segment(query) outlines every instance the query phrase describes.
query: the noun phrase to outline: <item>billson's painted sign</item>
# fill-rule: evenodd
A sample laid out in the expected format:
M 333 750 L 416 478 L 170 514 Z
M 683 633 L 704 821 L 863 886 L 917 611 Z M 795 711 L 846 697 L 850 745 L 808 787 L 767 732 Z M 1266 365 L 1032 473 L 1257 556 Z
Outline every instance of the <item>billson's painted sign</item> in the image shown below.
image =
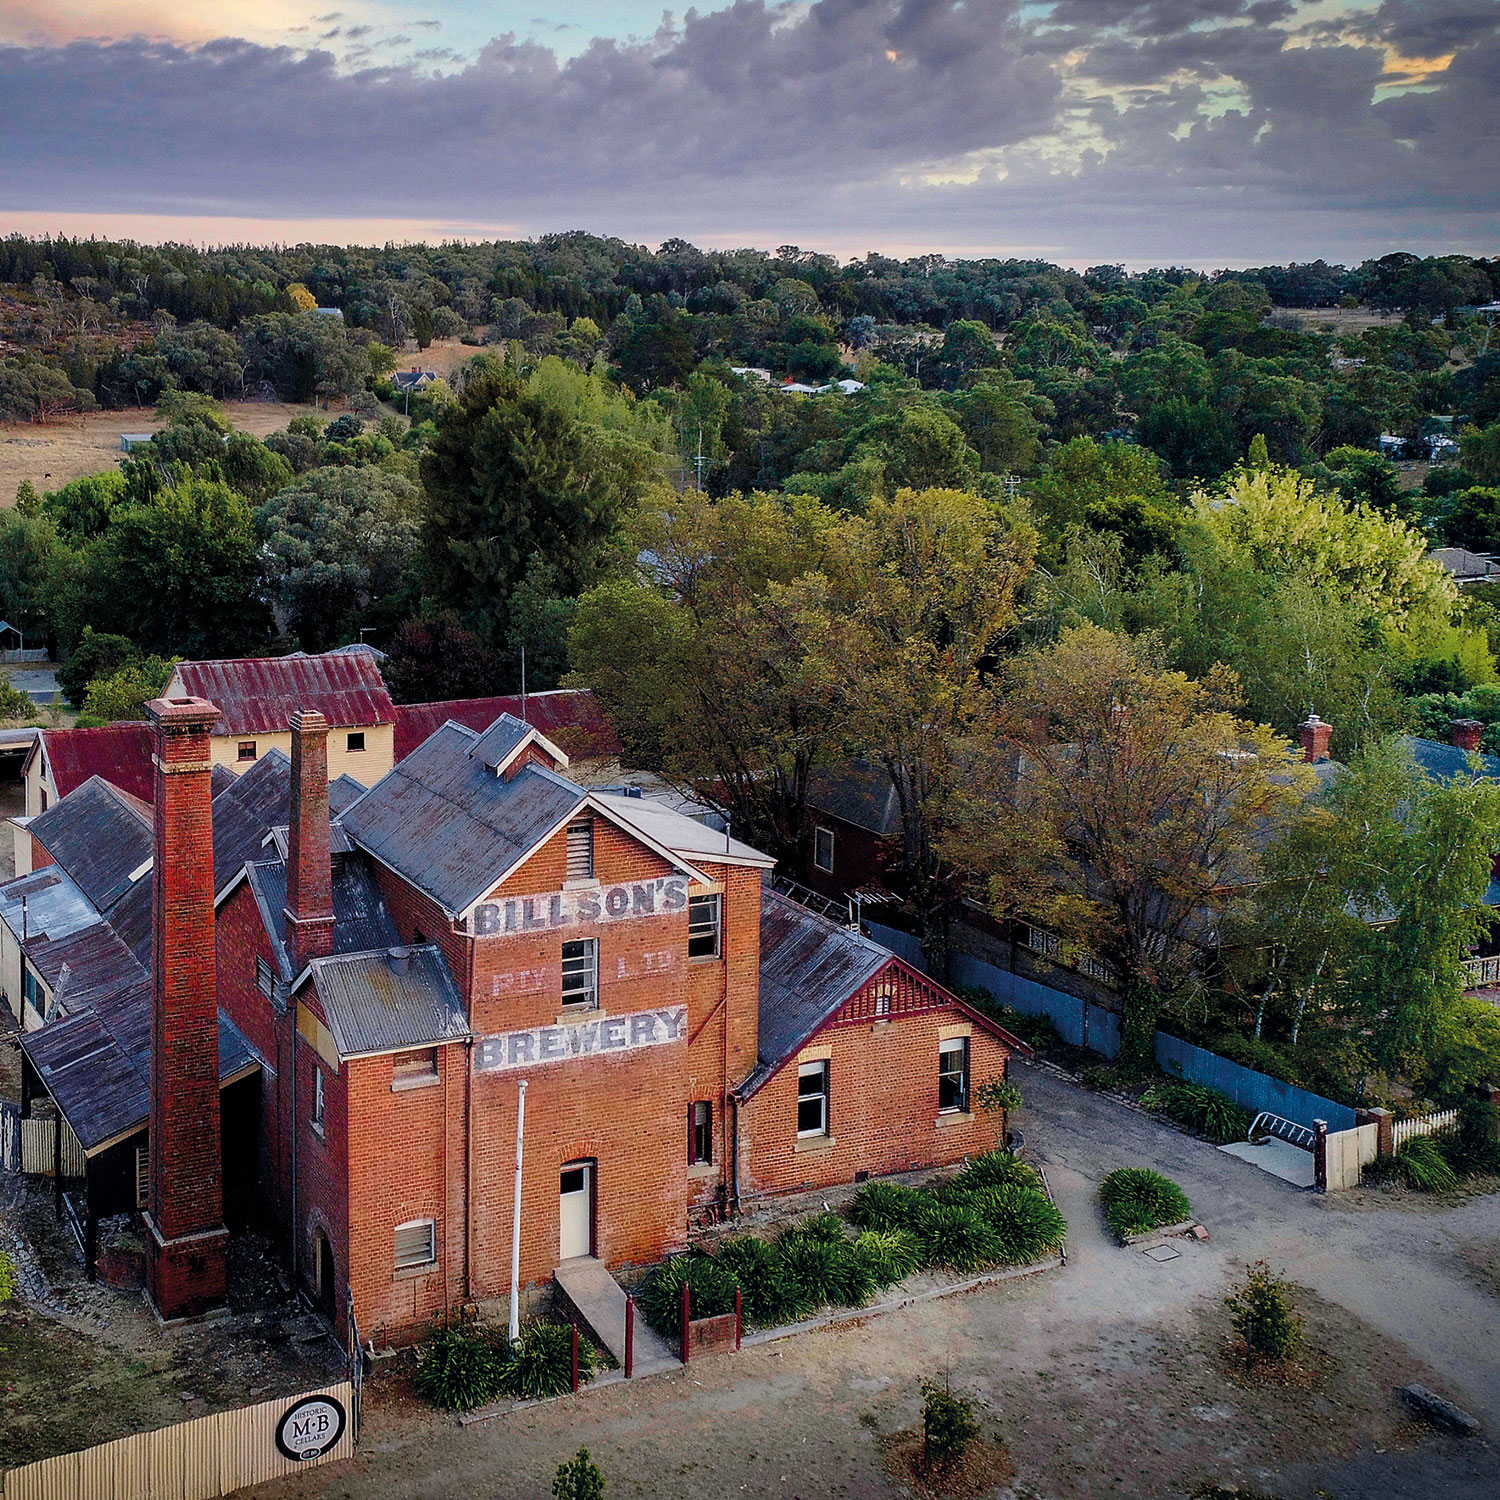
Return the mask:
M 476 937 L 546 932 L 577 926 L 598 924 L 679 912 L 688 906 L 688 876 L 673 874 L 650 880 L 479 903 L 474 910 L 473 931 Z
M 687 1006 L 679 1005 L 659 1009 L 620 1015 L 599 1014 L 587 1020 L 568 1024 L 546 1025 L 483 1037 L 475 1050 L 475 1072 L 507 1071 L 584 1057 L 613 1056 L 686 1039 Z

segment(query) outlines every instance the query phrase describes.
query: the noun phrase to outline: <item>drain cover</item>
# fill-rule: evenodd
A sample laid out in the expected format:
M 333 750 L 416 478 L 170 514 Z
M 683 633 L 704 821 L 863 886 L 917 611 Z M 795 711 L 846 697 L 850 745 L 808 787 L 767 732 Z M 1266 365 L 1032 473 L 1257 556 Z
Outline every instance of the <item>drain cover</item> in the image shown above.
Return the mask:
M 1169 1261 L 1180 1257 L 1180 1251 L 1174 1247 L 1164 1244 L 1159 1244 L 1148 1248 L 1143 1252 L 1147 1257 L 1159 1263 Z

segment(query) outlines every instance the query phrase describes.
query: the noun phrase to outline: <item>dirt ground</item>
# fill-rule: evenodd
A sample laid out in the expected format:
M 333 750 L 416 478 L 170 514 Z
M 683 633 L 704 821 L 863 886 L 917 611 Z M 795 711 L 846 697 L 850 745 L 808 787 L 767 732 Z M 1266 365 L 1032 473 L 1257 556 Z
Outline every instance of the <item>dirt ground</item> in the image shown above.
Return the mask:
M 1368 328 L 1400 323 L 1402 314 L 1360 306 L 1359 308 L 1273 309 L 1278 313 L 1286 313 L 1298 317 L 1305 329 L 1312 330 L 1329 327 L 1339 334 L 1358 334 Z
M 152 408 L 130 408 L 90 414 L 43 424 L 21 423 L 0 424 L 0 505 L 13 505 L 17 486 L 28 478 L 39 491 L 55 489 L 75 478 L 114 467 L 121 455 L 121 434 L 154 431 L 161 425 Z M 231 402 L 225 403 L 225 411 L 236 428 L 261 436 L 285 427 L 290 418 L 304 412 L 327 416 L 315 407 L 269 402 Z
M 812 1500 L 910 1495 L 884 1462 L 892 1439 L 919 1421 L 921 1380 L 944 1377 L 980 1402 L 985 1436 L 1008 1451 L 1015 1477 L 996 1476 L 995 1500 L 1188 1497 L 1204 1482 L 1257 1489 L 1285 1500 L 1482 1500 L 1500 1494 L 1500 1460 L 1488 1442 L 1457 1444 L 1414 1424 L 1395 1391 L 1416 1379 L 1474 1411 L 1491 1437 L 1500 1430 L 1500 1287 L 1486 1269 L 1500 1238 L 1500 1195 L 1436 1202 L 1423 1214 L 1373 1193 L 1349 1203 L 1300 1192 L 1148 1117 L 1031 1066 L 1016 1069 L 1027 1104 L 1021 1123 L 1071 1224 L 1067 1267 L 695 1364 L 682 1374 L 606 1387 L 465 1427 L 416 1403 L 393 1361 L 373 1376 L 357 1459 L 267 1486 L 266 1500 L 546 1496 L 556 1464 L 585 1444 L 606 1475 L 609 1495 L 696 1499 L 742 1494 Z M 1300 1378 L 1282 1384 L 1248 1379 L 1230 1357 L 1225 1292 L 1262 1255 L 1294 1282 L 1309 1341 Z M 1150 1165 L 1173 1175 L 1212 1234 L 1208 1243 L 1172 1240 L 1177 1256 L 1161 1262 L 1108 1240 L 1097 1204 L 1097 1182 L 1116 1165 Z
M 343 1376 L 344 1353 L 320 1323 L 297 1308 L 287 1294 L 269 1245 L 254 1235 L 240 1235 L 232 1242 L 229 1317 L 197 1328 L 162 1330 L 140 1295 L 85 1281 L 72 1234 L 53 1219 L 50 1183 L 0 1173 L 0 1246 L 15 1259 L 23 1281 L 18 1299 L 0 1310 L 0 1463 L 10 1466 L 325 1383 Z

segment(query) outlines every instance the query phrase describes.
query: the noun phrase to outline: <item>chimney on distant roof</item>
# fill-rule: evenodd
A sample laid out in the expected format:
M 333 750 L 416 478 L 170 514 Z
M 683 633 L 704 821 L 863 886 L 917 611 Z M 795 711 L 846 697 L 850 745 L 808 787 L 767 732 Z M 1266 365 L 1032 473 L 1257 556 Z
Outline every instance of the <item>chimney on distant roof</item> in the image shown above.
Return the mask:
M 302 709 L 292 714 L 291 804 L 288 834 L 286 915 L 288 948 L 293 969 L 299 973 L 311 959 L 329 956 L 333 950 L 334 915 L 332 906 L 329 798 L 327 764 L 328 722 L 319 711 Z
M 1450 721 L 1449 728 L 1450 744 L 1468 753 L 1477 753 L 1480 749 L 1480 745 L 1484 727 L 1483 722 L 1473 719 L 1456 719 Z
M 227 1231 L 223 1223 L 218 1014 L 216 978 L 210 730 L 221 714 L 213 704 L 195 696 L 154 699 L 145 706 L 154 741 L 154 830 L 149 1144 L 148 1283 L 152 1304 L 164 1320 L 198 1316 L 224 1304 L 227 1294 Z
M 1309 764 L 1325 762 L 1329 759 L 1329 746 L 1332 730 L 1331 724 L 1321 720 L 1316 713 L 1310 712 L 1308 719 L 1298 725 L 1303 761 Z

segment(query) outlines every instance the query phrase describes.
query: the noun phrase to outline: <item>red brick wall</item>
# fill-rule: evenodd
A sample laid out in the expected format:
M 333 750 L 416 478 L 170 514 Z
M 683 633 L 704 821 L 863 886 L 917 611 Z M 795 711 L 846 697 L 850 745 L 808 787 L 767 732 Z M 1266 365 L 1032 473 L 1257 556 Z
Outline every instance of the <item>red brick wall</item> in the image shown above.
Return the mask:
M 799 1147 L 796 1129 L 797 1065 L 795 1057 L 741 1108 L 741 1186 L 745 1196 L 848 1184 L 861 1169 L 875 1175 L 948 1164 L 994 1147 L 1003 1141 L 1003 1117 L 976 1111 L 968 1118 L 938 1115 L 938 1038 L 942 1027 L 969 1019 L 956 1006 L 896 1014 L 891 1020 L 830 1025 L 809 1040 L 807 1048 L 830 1047 L 829 1141 Z M 1008 1052 L 998 1039 L 974 1023 L 970 1043 L 970 1088 L 1005 1074 Z
M 32 855 L 32 870 L 38 870 L 55 863 L 54 859 L 38 839 L 33 835 L 31 839 Z
M 852 892 L 868 885 L 881 883 L 886 870 L 897 854 L 896 842 L 889 838 L 882 838 L 832 815 L 809 809 L 809 828 L 820 825 L 834 832 L 834 869 L 830 872 L 820 870 L 815 864 L 815 837 L 810 830 L 802 853 L 801 872 L 797 878 L 814 890 L 832 899 L 843 900 Z
M 316 1231 L 321 1228 L 329 1237 L 335 1261 L 334 1311 L 338 1328 L 342 1331 L 351 1264 L 349 1197 L 349 1105 L 346 1070 L 333 1070 L 302 1035 L 294 1032 L 288 1049 L 295 1074 L 296 1126 L 296 1213 L 293 1231 L 297 1246 L 297 1276 L 310 1297 L 316 1284 Z M 294 1025 L 298 1001 L 327 1023 L 311 983 L 305 984 L 293 1001 L 292 1017 Z M 320 1069 L 324 1079 L 324 1117 L 321 1132 L 313 1123 L 316 1095 L 315 1074 Z M 413 1142 L 382 1142 L 386 1153 L 399 1148 L 411 1149 Z M 362 1139 L 366 1129 L 362 1120 L 358 1129 Z M 356 1305 L 356 1314 L 363 1319 L 363 1311 Z

